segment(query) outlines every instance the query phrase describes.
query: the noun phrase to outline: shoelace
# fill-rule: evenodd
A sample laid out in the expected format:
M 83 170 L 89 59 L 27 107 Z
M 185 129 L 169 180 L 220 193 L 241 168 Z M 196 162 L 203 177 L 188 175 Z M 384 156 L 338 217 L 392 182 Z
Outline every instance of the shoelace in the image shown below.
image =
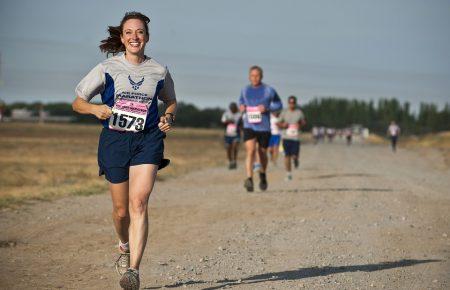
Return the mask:
M 128 266 L 129 253 L 121 253 L 115 262 L 115 265 L 116 271 L 118 275 L 122 275 L 123 273 L 123 268 L 127 268 Z

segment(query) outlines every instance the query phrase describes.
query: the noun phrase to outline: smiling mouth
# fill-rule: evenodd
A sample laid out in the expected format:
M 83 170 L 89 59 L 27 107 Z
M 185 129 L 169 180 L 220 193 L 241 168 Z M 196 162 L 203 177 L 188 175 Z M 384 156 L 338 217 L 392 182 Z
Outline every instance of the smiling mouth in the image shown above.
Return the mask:
M 140 46 L 140 42 L 129 42 L 130 46 L 135 47 L 139 47 Z

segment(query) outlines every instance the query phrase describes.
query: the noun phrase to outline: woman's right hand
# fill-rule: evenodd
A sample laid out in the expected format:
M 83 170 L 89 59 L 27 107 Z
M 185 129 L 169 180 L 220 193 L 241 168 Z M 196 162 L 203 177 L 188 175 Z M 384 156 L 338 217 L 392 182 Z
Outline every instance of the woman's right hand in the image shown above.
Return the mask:
M 104 104 L 100 105 L 93 105 L 92 110 L 92 114 L 96 116 L 98 119 L 103 120 L 107 119 L 108 118 L 112 115 L 112 109 L 108 106 Z

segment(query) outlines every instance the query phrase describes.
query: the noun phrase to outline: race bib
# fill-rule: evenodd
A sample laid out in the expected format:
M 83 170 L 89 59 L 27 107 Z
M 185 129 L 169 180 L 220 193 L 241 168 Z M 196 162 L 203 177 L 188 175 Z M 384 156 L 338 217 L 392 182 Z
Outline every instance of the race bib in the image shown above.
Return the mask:
M 249 123 L 260 123 L 262 120 L 262 115 L 257 106 L 251 107 L 252 106 L 247 106 L 246 110 L 247 112 L 247 118 Z
M 237 136 L 237 125 L 233 123 L 229 123 L 226 128 L 226 135 L 229 136 Z
M 299 131 L 298 132 L 299 128 L 299 125 L 297 124 L 289 124 L 287 129 L 286 130 L 286 135 L 289 137 L 298 137 Z
M 112 115 L 109 120 L 109 128 L 120 131 L 128 131 L 135 132 L 142 131 L 145 125 L 147 114 L 147 108 L 146 104 L 131 101 L 123 100 L 118 100 L 112 109 Z

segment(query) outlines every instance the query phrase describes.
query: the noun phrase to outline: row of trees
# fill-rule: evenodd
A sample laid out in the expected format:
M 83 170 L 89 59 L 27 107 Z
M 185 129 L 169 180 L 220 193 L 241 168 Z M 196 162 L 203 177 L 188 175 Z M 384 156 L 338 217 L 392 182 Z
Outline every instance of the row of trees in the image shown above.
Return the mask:
M 435 104 L 421 103 L 418 113 L 411 112 L 410 104 L 406 102 L 402 104 L 396 99 L 380 99 L 376 105 L 373 101 L 350 100 L 341 98 L 323 98 L 321 99 L 315 99 L 304 105 L 302 108 L 309 121 L 309 126 L 316 125 L 331 127 L 342 128 L 351 124 L 360 124 L 373 132 L 384 133 L 388 125 L 392 121 L 396 121 L 402 129 L 403 133 L 408 134 L 420 134 L 450 130 L 450 107 L 447 103 L 444 108 L 440 110 Z
M 315 99 L 301 106 L 308 120 L 307 131 L 314 125 L 339 128 L 343 128 L 352 124 L 359 124 L 368 128 L 373 132 L 384 133 L 389 123 L 394 120 L 399 124 L 405 134 L 420 134 L 450 130 L 450 105 L 447 104 L 444 108 L 440 109 L 434 104 L 421 103 L 418 113 L 412 113 L 408 102 L 402 103 L 395 99 L 381 99 L 376 103 L 372 101 L 352 100 L 331 97 Z M 177 117 L 177 126 L 188 127 L 216 128 L 221 126 L 220 119 L 224 109 L 218 108 L 199 109 L 194 105 L 180 102 Z M 5 105 L 4 114 L 9 117 L 12 110 L 18 108 L 25 108 L 37 115 L 40 109 L 47 111 L 54 116 L 70 116 L 74 117 L 75 122 L 92 123 L 98 121 L 92 116 L 84 116 L 76 114 L 72 111 L 71 105 L 67 103 L 51 103 L 47 104 L 37 103 L 14 103 Z

